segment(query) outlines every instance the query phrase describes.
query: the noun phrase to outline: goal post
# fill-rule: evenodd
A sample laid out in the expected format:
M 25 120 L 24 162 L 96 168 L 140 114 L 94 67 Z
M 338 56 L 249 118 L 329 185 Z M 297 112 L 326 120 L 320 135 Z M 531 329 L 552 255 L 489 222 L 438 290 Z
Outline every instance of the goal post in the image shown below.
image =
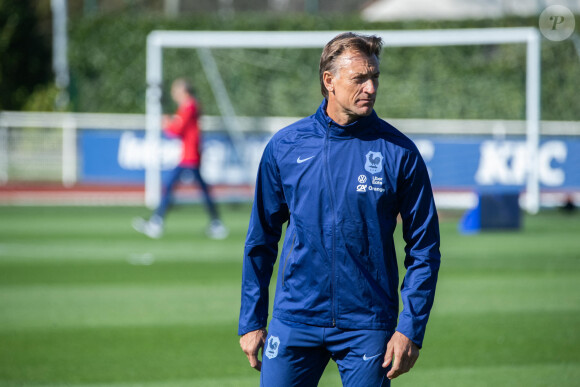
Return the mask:
M 145 178 L 145 202 L 148 207 L 154 207 L 159 203 L 161 195 L 160 141 L 161 133 L 163 62 L 163 50 L 167 48 L 183 48 L 198 49 L 207 56 L 211 49 L 226 48 L 260 49 L 311 48 L 322 48 L 330 40 L 343 31 L 167 31 L 155 30 L 147 36 L 146 75 L 147 84 L 146 103 L 146 139 L 151 154 L 147 156 L 148 161 Z M 525 209 L 532 214 L 539 212 L 540 202 L 540 186 L 538 168 L 538 152 L 540 132 L 540 60 L 541 40 L 539 30 L 531 27 L 516 28 L 451 29 L 441 30 L 373 30 L 355 31 L 364 34 L 381 36 L 385 47 L 445 46 L 507 44 L 520 43 L 526 45 L 525 110 L 528 173 L 526 183 Z M 225 116 L 227 130 L 233 142 L 240 134 L 236 128 L 234 112 L 226 106 L 220 109 Z M 217 99 L 217 94 L 223 95 L 223 81 L 221 87 L 213 91 Z

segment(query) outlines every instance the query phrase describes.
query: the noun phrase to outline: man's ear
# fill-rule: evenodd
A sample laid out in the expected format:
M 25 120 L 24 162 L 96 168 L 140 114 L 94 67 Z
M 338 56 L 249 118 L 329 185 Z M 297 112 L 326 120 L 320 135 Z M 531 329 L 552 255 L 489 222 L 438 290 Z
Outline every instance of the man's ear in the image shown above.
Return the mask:
M 334 91 L 334 82 L 335 78 L 333 74 L 329 71 L 325 71 L 323 74 L 323 83 L 329 93 L 333 93 Z

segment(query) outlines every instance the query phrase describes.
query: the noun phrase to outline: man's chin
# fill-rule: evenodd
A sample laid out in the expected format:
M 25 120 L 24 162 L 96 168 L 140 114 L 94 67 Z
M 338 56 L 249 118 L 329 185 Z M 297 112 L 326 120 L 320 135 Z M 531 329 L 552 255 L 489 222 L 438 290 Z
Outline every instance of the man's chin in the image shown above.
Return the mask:
M 358 113 L 359 116 L 367 116 L 371 114 L 373 110 L 373 104 L 369 105 L 371 106 L 364 106 L 359 108 L 357 113 Z

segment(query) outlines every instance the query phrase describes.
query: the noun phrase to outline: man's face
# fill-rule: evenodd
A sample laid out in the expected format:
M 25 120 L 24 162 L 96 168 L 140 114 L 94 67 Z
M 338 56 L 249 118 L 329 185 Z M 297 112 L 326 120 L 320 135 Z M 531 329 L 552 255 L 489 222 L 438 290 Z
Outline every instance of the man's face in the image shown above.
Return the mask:
M 351 50 L 344 53 L 336 60 L 336 73 L 325 72 L 325 84 L 329 93 L 327 112 L 336 122 L 343 125 L 354 121 L 361 116 L 367 116 L 372 113 L 373 107 L 375 102 L 379 80 L 379 62 L 376 55 L 368 56 L 360 52 Z
M 171 96 L 174 101 L 178 104 L 180 103 L 183 97 L 183 87 L 181 84 L 177 83 L 173 83 L 171 89 Z

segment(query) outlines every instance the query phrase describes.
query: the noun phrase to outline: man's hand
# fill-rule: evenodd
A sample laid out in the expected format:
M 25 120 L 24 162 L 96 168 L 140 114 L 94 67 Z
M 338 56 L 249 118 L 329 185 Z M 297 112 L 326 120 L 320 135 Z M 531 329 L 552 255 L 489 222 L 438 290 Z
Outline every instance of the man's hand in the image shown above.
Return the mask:
M 267 337 L 267 330 L 263 328 L 244 334 L 240 339 L 240 345 L 243 351 L 246 355 L 250 363 L 251 367 L 259 371 L 261 370 L 262 362 L 258 359 L 258 355 L 260 348 L 263 348 Z
M 387 349 L 382 367 L 387 368 L 392 361 L 392 365 L 391 369 L 387 374 L 388 379 L 393 379 L 404 373 L 408 372 L 414 365 L 419 355 L 419 347 L 404 335 L 399 332 L 395 332 L 387 345 Z

